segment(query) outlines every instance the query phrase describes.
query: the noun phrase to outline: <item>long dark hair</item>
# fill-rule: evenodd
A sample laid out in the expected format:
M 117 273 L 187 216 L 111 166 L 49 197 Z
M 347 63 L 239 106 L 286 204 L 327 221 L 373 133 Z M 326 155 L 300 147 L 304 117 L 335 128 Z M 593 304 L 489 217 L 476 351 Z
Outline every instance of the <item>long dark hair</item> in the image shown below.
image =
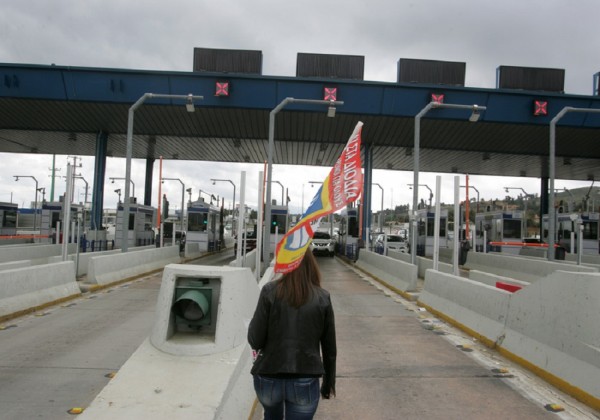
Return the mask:
M 298 308 L 306 303 L 312 295 L 314 287 L 321 287 L 321 275 L 318 264 L 310 248 L 306 252 L 300 265 L 293 271 L 284 275 L 279 281 L 277 288 L 277 292 L 276 296 L 280 299 L 284 300 L 292 307 Z

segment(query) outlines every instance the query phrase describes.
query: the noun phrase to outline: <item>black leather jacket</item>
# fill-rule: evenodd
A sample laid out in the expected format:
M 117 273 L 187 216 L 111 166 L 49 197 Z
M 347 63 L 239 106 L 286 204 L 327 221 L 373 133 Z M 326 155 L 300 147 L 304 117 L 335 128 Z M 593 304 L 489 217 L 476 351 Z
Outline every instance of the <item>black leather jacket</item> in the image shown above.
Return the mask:
M 248 329 L 248 340 L 251 347 L 259 352 L 251 371 L 252 374 L 266 375 L 319 376 L 323 375 L 323 388 L 335 392 L 336 358 L 337 354 L 334 315 L 329 293 L 324 289 L 315 287 L 312 298 L 305 304 L 297 309 L 276 298 L 276 286 L 278 280 L 267 284 L 262 288 L 256 309 Z M 321 348 L 323 357 L 321 361 Z

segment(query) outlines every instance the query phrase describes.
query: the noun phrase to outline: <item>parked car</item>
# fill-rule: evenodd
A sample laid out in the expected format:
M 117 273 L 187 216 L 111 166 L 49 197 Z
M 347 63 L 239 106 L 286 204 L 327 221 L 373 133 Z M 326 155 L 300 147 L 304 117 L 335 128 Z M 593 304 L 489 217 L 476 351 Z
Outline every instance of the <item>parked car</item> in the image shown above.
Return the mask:
M 387 234 L 387 248 L 394 251 L 404 253 L 408 253 L 409 251 L 408 244 L 403 236 L 396 234 Z M 376 240 L 375 246 L 378 247 L 383 248 L 385 241 L 385 234 L 379 234 Z
M 242 247 L 245 240 L 245 250 L 244 255 L 251 251 L 255 249 L 257 245 L 257 237 L 255 231 L 248 231 L 242 234 Z M 234 254 L 237 258 L 237 236 L 236 234 L 234 245 Z
M 316 231 L 310 244 L 310 248 L 314 255 L 322 254 L 326 254 L 333 258 L 335 251 L 335 246 L 336 242 L 331 236 L 328 232 Z

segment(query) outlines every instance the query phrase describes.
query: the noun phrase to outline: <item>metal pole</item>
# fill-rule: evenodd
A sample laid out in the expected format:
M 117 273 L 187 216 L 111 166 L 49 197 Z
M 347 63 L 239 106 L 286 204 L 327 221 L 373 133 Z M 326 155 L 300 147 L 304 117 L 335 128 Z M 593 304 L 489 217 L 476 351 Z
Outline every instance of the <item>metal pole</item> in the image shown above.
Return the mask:
M 242 236 L 245 236 L 245 233 L 243 229 L 243 222 L 245 219 L 245 194 L 246 172 L 242 170 L 240 178 L 240 201 L 238 214 L 237 243 L 237 252 L 236 259 L 239 261 L 245 249 L 245 245 L 242 249 Z M 243 263 L 241 264 L 238 263 L 238 266 L 243 266 Z
M 71 202 L 73 186 L 73 166 L 68 163 L 67 166 L 67 170 L 66 187 L 65 198 L 63 204 L 64 207 L 63 212 L 64 217 L 63 226 L 63 233 L 62 256 L 62 260 L 66 261 L 68 257 L 68 249 L 69 235 L 71 212 Z
M 441 191 L 441 176 L 437 175 L 436 178 L 436 200 L 434 222 L 434 238 L 433 261 L 433 269 L 438 271 L 439 263 L 439 245 L 440 237 L 439 239 L 440 225 L 440 217 L 441 207 L 440 198 Z
M 175 95 L 161 94 L 145 93 L 129 108 L 128 115 L 127 135 L 126 156 L 125 194 L 123 206 L 122 235 L 121 252 L 128 252 L 128 227 L 130 208 L 130 189 L 129 185 L 131 181 L 131 163 L 133 152 L 133 138 L 134 116 L 134 111 L 138 108 L 148 99 L 156 98 L 171 99 L 184 99 L 188 101 L 199 100 L 203 99 L 203 96 L 187 95 Z M 163 199 L 159 196 L 159 200 Z
M 455 175 L 454 180 L 454 236 L 453 241 L 454 245 L 453 254 L 453 274 L 458 277 L 459 273 L 459 244 L 460 222 L 460 177 Z
M 263 177 L 264 179 L 263 171 L 259 172 L 258 200 L 259 204 L 258 208 L 257 227 L 257 242 L 256 263 L 256 278 L 258 282 L 261 277 L 261 261 L 262 251 L 260 247 L 266 247 L 263 243 L 263 207 L 260 202 L 262 198 L 263 194 Z M 264 263 L 268 263 L 267 259 Z M 270 183 L 266 184 L 269 185 Z
M 414 137 L 413 158 L 413 199 L 411 217 L 412 215 L 412 221 L 411 225 L 412 229 L 411 240 L 411 263 L 416 266 L 417 236 L 417 215 L 418 197 L 419 175 L 420 135 L 420 126 L 421 118 L 434 106 L 434 102 L 429 102 L 415 117 Z
M 309 100 L 311 99 L 297 99 L 290 97 L 288 97 L 283 100 L 270 112 L 269 119 L 268 146 L 266 186 L 266 198 L 264 219 L 270 222 L 272 205 L 271 204 L 271 194 L 272 172 L 273 158 L 274 142 L 275 120 L 275 115 L 289 103 L 307 104 L 336 106 L 343 105 L 344 101 Z M 263 250 L 264 258 L 267 262 L 270 258 L 270 240 L 269 240 Z M 262 202 L 259 206 L 262 207 Z
M 414 159 L 413 189 L 413 205 L 412 214 L 414 222 L 413 223 L 413 231 L 411 237 L 411 260 L 412 264 L 416 264 L 416 210 L 418 203 L 419 160 L 420 138 L 420 120 L 430 109 L 435 108 L 472 110 L 473 114 L 479 113 L 486 110 L 488 107 L 473 105 L 449 104 L 431 101 L 415 116 L 414 143 L 413 155 Z
M 51 167 L 52 171 L 51 179 L 52 177 L 51 184 L 51 188 L 50 201 L 52 202 L 54 201 L 54 197 L 55 177 L 55 159 L 56 155 L 54 154 L 53 153 L 52 168 Z

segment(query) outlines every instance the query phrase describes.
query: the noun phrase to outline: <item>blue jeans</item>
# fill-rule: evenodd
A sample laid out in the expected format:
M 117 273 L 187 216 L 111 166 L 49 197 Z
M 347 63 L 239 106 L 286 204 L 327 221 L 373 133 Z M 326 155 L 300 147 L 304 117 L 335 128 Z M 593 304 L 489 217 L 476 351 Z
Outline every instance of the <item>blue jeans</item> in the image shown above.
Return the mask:
M 315 413 L 319 402 L 320 394 L 319 378 L 299 378 L 287 379 L 271 378 L 258 375 L 254 375 L 254 387 L 258 398 L 264 409 L 264 419 L 267 420 L 308 420 L 312 419 Z

